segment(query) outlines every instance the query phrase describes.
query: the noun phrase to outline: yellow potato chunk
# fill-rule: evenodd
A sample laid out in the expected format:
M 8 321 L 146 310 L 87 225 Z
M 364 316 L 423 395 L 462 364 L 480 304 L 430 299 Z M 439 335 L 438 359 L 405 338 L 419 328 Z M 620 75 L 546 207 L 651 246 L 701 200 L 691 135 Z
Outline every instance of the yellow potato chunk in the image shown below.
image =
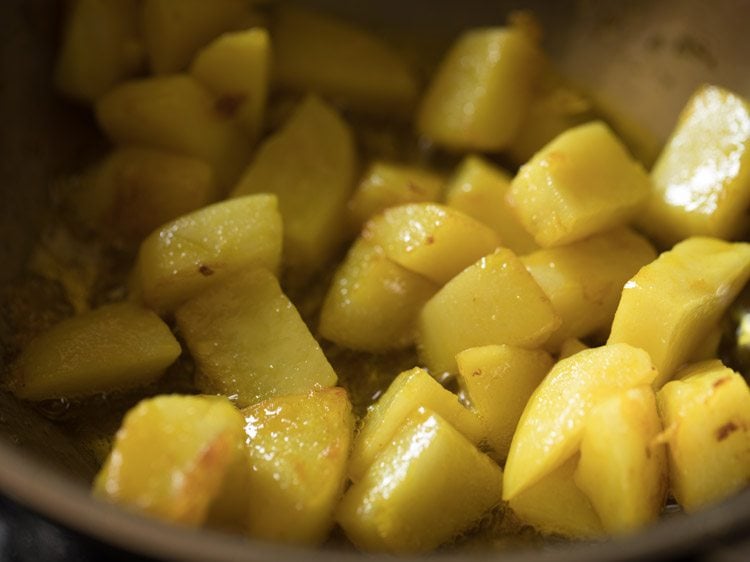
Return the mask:
M 516 136 L 507 150 L 513 161 L 522 164 L 528 161 L 542 148 L 560 134 L 569 129 L 580 125 L 592 119 L 593 115 L 592 102 L 574 88 L 564 82 L 562 78 L 547 70 L 551 76 L 544 76 L 543 83 L 530 102 L 528 110 Z
M 491 228 L 457 210 L 433 203 L 414 203 L 391 208 L 367 223 L 362 233 L 362 237 L 383 248 L 387 257 L 409 270 L 416 272 L 441 285 L 445 283 L 478 259 L 499 247 L 500 241 Z
M 745 233 L 747 226 L 747 211 L 750 204 L 750 103 L 736 94 L 719 87 L 706 85 L 696 91 L 683 109 L 676 127 L 658 159 L 651 174 L 653 189 L 644 213 L 639 219 L 639 226 L 662 245 L 669 246 L 691 236 L 699 235 L 730 239 Z
M 92 170 L 72 196 L 72 205 L 79 220 L 108 237 L 127 246 L 137 245 L 157 227 L 211 203 L 219 195 L 211 167 L 201 160 L 155 149 L 128 147 L 117 148 Z
M 177 325 L 197 365 L 196 384 L 202 392 L 223 394 L 231 397 L 238 406 L 244 407 L 275 396 L 305 393 L 317 385 L 327 387 L 336 384 L 337 377 L 315 340 L 293 305 L 283 293 L 274 275 L 263 268 L 244 270 L 209 288 L 180 307 L 175 314 Z
M 148 306 L 163 314 L 172 313 L 179 305 L 235 271 L 252 266 L 262 266 L 274 272 L 278 271 L 282 249 L 282 223 L 275 195 L 259 194 L 225 201 L 208 206 L 181 217 L 152 233 L 141 245 L 131 283 L 133 292 Z
M 399 54 L 381 39 L 349 23 L 288 4 L 281 4 L 277 12 L 273 30 L 274 42 L 274 80 L 280 88 L 304 93 L 314 92 L 358 110 L 385 115 L 398 114 L 408 116 L 416 101 L 418 84 L 414 74 Z
M 176 152 L 206 161 L 213 167 L 218 184 L 225 189 L 235 181 L 249 160 L 251 149 L 250 141 L 237 123 L 221 110 L 221 105 L 203 86 L 190 75 L 173 75 L 127 81 L 111 90 L 96 102 L 96 117 L 101 128 L 112 141 L 122 144 L 134 144 Z
M 571 356 L 579 352 L 590 348 L 577 338 L 570 338 L 565 340 L 564 340 L 560 346 L 558 359 L 560 360 Z
M 165 395 L 142 401 L 127 414 L 117 434 L 113 449 L 95 480 L 92 492 L 96 497 L 128 507 L 150 516 L 189 526 L 198 526 L 202 524 L 212 503 L 216 498 L 229 469 L 238 459 L 244 437 L 242 415 L 224 398 L 196 396 Z
M 348 456 L 354 427 L 354 419 L 346 391 L 340 387 L 313 391 L 308 394 L 283 396 L 269 399 L 243 410 L 249 457 L 249 468 L 245 488 L 233 492 L 249 505 L 245 531 L 254 538 L 297 544 L 317 545 L 323 542 L 334 524 L 334 510 L 343 493 Z
M 59 398 L 79 398 L 105 392 L 127 389 L 148 384 L 156 380 L 181 353 L 181 347 L 165 323 L 151 311 L 131 303 L 118 303 L 105 306 L 62 321 L 33 339 L 24 349 L 12 366 L 7 386 L 17 397 L 29 400 L 41 400 Z
M 616 311 L 624 285 L 642 267 L 656 258 L 656 252 L 646 239 L 625 227 L 620 227 L 564 246 L 542 249 L 521 258 L 524 265 L 549 298 L 562 323 L 546 344 L 549 349 L 557 349 L 567 338 L 579 338 L 608 332 Z
M 703 507 L 718 502 L 746 486 L 750 480 L 750 389 L 742 376 L 715 360 L 695 364 L 679 373 L 680 379 L 668 383 L 659 391 L 657 398 L 665 429 L 665 438 L 668 445 L 670 486 L 674 497 L 686 511 L 693 512 Z
M 545 534 L 559 535 L 571 538 L 594 538 L 604 535 L 602 523 L 588 498 L 575 484 L 574 477 L 579 456 L 574 455 L 560 466 L 544 476 L 534 484 L 509 500 L 509 506 L 520 519 Z
M 467 349 L 456 355 L 459 374 L 459 383 L 468 395 L 473 409 L 485 425 L 486 439 L 492 450 L 491 457 L 502 462 L 507 456 L 511 441 L 524 408 L 533 392 L 551 368 L 554 360 L 543 350 L 529 350 L 507 345 L 491 345 Z
M 410 203 L 435 201 L 440 197 L 443 181 L 442 177 L 435 173 L 423 168 L 382 161 L 374 161 L 369 166 L 348 203 L 350 221 L 357 232 L 371 218 L 390 207 Z
M 606 532 L 618 534 L 631 532 L 657 520 L 666 499 L 668 477 L 666 447 L 656 440 L 663 427 L 657 409 L 655 395 L 651 385 L 627 389 L 596 405 L 587 416 L 580 448 L 580 459 L 575 476 L 576 485 L 587 495 L 599 516 Z
M 420 357 L 433 373 L 457 372 L 456 354 L 468 348 L 494 344 L 506 344 L 530 348 L 540 346 L 559 325 L 560 321 L 548 298 L 524 267 L 519 258 L 510 250 L 500 249 L 494 253 L 482 258 L 455 277 L 425 304 L 420 315 L 418 326 L 418 338 Z
M 454 150 L 498 151 L 508 146 L 518 132 L 528 107 L 533 81 L 539 69 L 540 53 L 535 42 L 523 29 L 495 27 L 470 30 L 459 37 L 445 56 L 434 76 L 423 98 L 417 120 L 417 130 L 439 144 Z
M 750 277 L 750 244 L 742 243 L 732 244 L 716 239 L 694 237 L 678 244 L 670 251 L 661 254 L 658 259 L 641 269 L 625 286 L 613 322 L 609 343 L 623 342 L 644 349 L 650 354 L 659 374 L 655 382 L 656 389 L 670 379 L 677 368 L 687 361 L 698 345 L 710 332 Z
M 119 82 L 136 74 L 143 67 L 145 51 L 138 33 L 138 0 L 76 0 L 70 3 L 55 72 L 56 87 L 64 94 L 81 101 L 92 102 Z
M 432 411 L 421 409 L 410 416 L 360 480 L 350 487 L 338 508 L 337 521 L 354 544 L 361 549 L 401 553 L 427 552 L 451 539 L 474 523 L 487 511 L 501 502 L 502 470 L 478 450 L 448 422 Z
M 386 257 L 382 249 L 359 238 L 350 249 L 344 261 L 335 273 L 320 313 L 319 330 L 321 336 L 345 348 L 374 352 L 380 352 L 408 347 L 415 342 L 417 317 L 422 307 L 438 290 L 438 286 L 429 280 L 400 266 Z
M 521 224 L 506 200 L 506 195 L 512 179 L 506 172 L 478 156 L 472 154 L 464 159 L 446 187 L 446 204 L 450 207 L 457 209 L 493 228 L 497 233 L 504 246 L 521 255 L 538 249 L 538 245 Z
M 244 0 L 174 0 L 143 0 L 141 21 L 151 69 L 154 74 L 168 74 L 180 71 L 186 68 L 197 51 L 222 33 L 232 29 L 248 14 L 248 3 Z
M 486 434 L 479 418 L 459 402 L 458 396 L 443 387 L 423 369 L 416 368 L 403 372 L 396 378 L 378 400 L 369 408 L 356 437 L 349 466 L 349 476 L 354 481 L 360 480 L 382 451 L 390 442 L 409 415 L 422 406 L 437 413 L 474 444 L 479 444 Z
M 297 108 L 281 130 L 264 142 L 232 193 L 234 197 L 253 193 L 266 192 L 277 194 L 284 225 L 284 260 L 298 278 L 302 280 L 325 265 L 333 256 L 342 240 L 346 206 L 354 181 L 356 154 L 351 130 L 335 110 L 314 96 L 308 96 Z
M 223 34 L 199 52 L 190 67 L 190 73 L 218 98 L 218 103 L 222 111 L 237 118 L 251 140 L 257 139 L 262 129 L 264 113 L 269 85 L 271 50 L 268 32 L 260 27 L 246 30 Z
M 646 199 L 650 189 L 650 181 L 642 166 L 631 157 L 624 146 L 604 123 L 598 121 L 576 127 L 561 134 L 548 144 L 520 169 L 508 193 L 508 199 L 525 228 L 532 234 L 539 245 L 545 247 L 565 244 L 626 223 L 632 219 Z
M 534 484 L 560 466 L 578 451 L 584 431 L 587 415 L 598 403 L 620 391 L 646 384 L 651 384 L 657 374 L 647 353 L 626 344 L 614 344 L 582 351 L 557 363 L 534 392 L 524 410 L 513 438 L 505 467 L 504 499 L 509 500 Z

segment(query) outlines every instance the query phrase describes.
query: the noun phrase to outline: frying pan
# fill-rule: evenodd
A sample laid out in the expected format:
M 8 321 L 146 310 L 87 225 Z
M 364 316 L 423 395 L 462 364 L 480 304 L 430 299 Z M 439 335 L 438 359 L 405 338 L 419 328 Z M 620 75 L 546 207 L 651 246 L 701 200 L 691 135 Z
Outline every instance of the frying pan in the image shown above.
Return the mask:
M 750 13 L 750 0 L 660 0 L 606 1 L 582 0 L 536 1 L 428 0 L 357 2 L 319 0 L 312 2 L 323 9 L 404 37 L 412 33 L 433 42 L 436 53 L 462 28 L 501 23 L 510 9 L 522 7 L 533 9 L 546 30 L 545 46 L 560 69 L 661 142 L 666 137 L 688 95 L 702 82 L 713 82 L 750 97 L 750 41 L 746 36 Z M 44 219 L 50 181 L 80 167 L 96 138 L 89 113 L 57 99 L 51 87 L 51 70 L 57 45 L 60 2 L 52 0 L 2 0 L 0 8 L 0 283 L 17 275 Z M 141 555 L 180 560 L 363 560 L 362 554 L 329 548 L 313 551 L 255 541 L 208 531 L 189 530 L 148 520 L 90 499 L 87 482 L 94 468 L 71 447 L 55 426 L 9 396 L 0 392 L 0 492 L 41 515 L 82 534 Z M 750 488 L 723 503 L 692 516 L 675 515 L 635 535 L 600 543 L 559 545 L 547 549 L 439 554 L 448 560 L 499 559 L 508 561 L 682 559 L 701 553 L 710 560 L 750 560 L 750 503 Z

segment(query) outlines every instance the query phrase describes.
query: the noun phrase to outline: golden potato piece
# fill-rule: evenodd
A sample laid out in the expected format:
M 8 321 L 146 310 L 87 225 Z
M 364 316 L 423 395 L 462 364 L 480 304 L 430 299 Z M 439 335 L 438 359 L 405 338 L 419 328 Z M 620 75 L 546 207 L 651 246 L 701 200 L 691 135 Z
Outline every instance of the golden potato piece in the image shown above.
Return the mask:
M 647 350 L 659 373 L 655 383 L 656 389 L 671 378 L 676 369 L 686 362 L 702 340 L 708 335 L 750 277 L 750 244 L 744 243 L 731 244 L 717 239 L 695 237 L 678 244 L 670 251 L 661 254 L 658 259 L 641 269 L 625 286 L 613 322 L 608 343 L 623 342 Z
M 281 4 L 277 11 L 273 29 L 274 45 L 274 81 L 280 88 L 304 93 L 314 92 L 358 110 L 378 114 L 407 116 L 415 104 L 418 85 L 414 74 L 399 54 L 380 38 L 349 23 L 288 4 Z
M 350 487 L 338 508 L 337 521 L 354 544 L 361 549 L 401 553 L 427 552 L 448 541 L 475 522 L 487 511 L 501 502 L 502 470 L 478 450 L 447 421 L 429 410 L 420 410 L 410 416 L 361 479 Z
M 492 229 L 462 212 L 434 203 L 414 203 L 391 208 L 367 223 L 362 234 L 363 238 L 383 248 L 387 257 L 405 268 L 420 274 L 439 284 L 444 284 L 479 258 L 490 253 L 500 246 L 500 241 Z
M 236 405 L 244 407 L 275 396 L 306 393 L 317 385 L 327 387 L 336 384 L 337 377 L 320 348 L 294 306 L 284 294 L 273 274 L 262 268 L 242 270 L 205 290 L 179 308 L 175 315 L 177 326 L 197 365 L 196 384 L 202 392 L 223 394 L 231 397 Z
M 553 359 L 543 350 L 529 350 L 507 345 L 490 345 L 467 349 L 456 355 L 459 374 L 459 383 L 469 396 L 473 409 L 484 423 L 487 442 L 492 449 L 491 457 L 502 462 L 507 456 L 511 441 L 524 408 L 533 392 L 553 365 Z
M 155 149 L 131 147 L 121 147 L 114 150 L 86 176 L 80 187 L 71 197 L 75 213 L 81 221 L 111 239 L 128 247 L 138 244 L 157 227 L 211 203 L 217 198 L 218 192 L 211 167 L 207 163 L 194 158 Z
M 377 160 L 371 162 L 360 181 L 348 204 L 349 215 L 354 229 L 358 232 L 366 221 L 390 207 L 411 203 L 436 201 L 440 197 L 443 181 L 441 176 L 424 168 Z
M 614 344 L 582 351 L 557 363 L 534 392 L 524 410 L 513 438 L 505 467 L 504 499 L 511 499 L 560 466 L 578 451 L 583 434 L 588 413 L 601 401 L 623 390 L 651 383 L 657 375 L 647 352 L 625 344 Z
M 313 391 L 308 394 L 283 396 L 269 399 L 243 410 L 249 461 L 249 470 L 244 488 L 233 493 L 248 504 L 245 532 L 254 538 L 298 544 L 317 545 L 324 541 L 334 524 L 334 510 L 343 493 L 348 456 L 354 427 L 354 419 L 346 391 L 340 387 Z
M 506 172 L 478 156 L 470 155 L 464 159 L 446 186 L 446 204 L 450 207 L 457 209 L 493 228 L 497 233 L 504 246 L 520 255 L 535 251 L 538 247 L 531 234 L 527 232 L 506 200 L 506 195 L 512 179 Z
M 175 361 L 181 352 L 180 346 L 165 323 L 150 310 L 128 303 L 108 305 L 64 320 L 32 340 L 12 365 L 8 387 L 17 397 L 29 400 L 40 400 L 58 398 L 79 398 L 106 392 L 127 389 L 148 384 L 159 378 L 166 368 Z
M 444 57 L 423 98 L 417 119 L 417 130 L 437 143 L 454 150 L 500 151 L 507 146 L 517 134 L 527 110 L 533 81 L 539 69 L 541 55 L 535 42 L 523 29 L 512 27 L 495 27 L 470 30 L 459 37 Z
M 119 82 L 138 73 L 145 61 L 145 50 L 138 31 L 138 0 L 76 0 L 70 3 L 55 72 L 55 82 L 58 89 L 64 94 L 81 101 L 92 102 L 109 90 Z
M 508 200 L 526 229 L 532 234 L 539 245 L 545 247 L 566 244 L 626 223 L 632 219 L 646 199 L 650 189 L 650 180 L 643 167 L 632 158 L 624 146 L 604 123 L 596 121 L 573 128 L 561 134 L 548 144 L 523 166 L 512 182 L 508 195 Z
M 691 236 L 709 236 L 731 240 L 747 231 L 747 211 L 750 204 L 750 103 L 736 94 L 716 86 L 704 85 L 695 92 L 683 110 L 676 127 L 658 159 L 651 174 L 653 186 L 645 211 L 638 221 L 639 226 L 649 235 L 663 245 L 669 246 Z
M 95 480 L 92 490 L 95 496 L 161 519 L 190 526 L 198 526 L 202 524 L 212 503 L 216 499 L 230 466 L 238 460 L 244 436 L 242 415 L 224 398 L 196 396 L 165 395 L 142 401 L 127 414 L 117 434 L 113 449 Z
M 222 33 L 232 29 L 248 14 L 248 3 L 244 0 L 213 0 L 209 2 L 202 0 L 143 0 L 142 5 L 141 23 L 148 52 L 151 70 L 155 74 L 168 74 L 177 72 L 185 69 L 197 51 Z
M 666 499 L 668 479 L 666 447 L 656 439 L 662 429 L 653 389 L 650 385 L 632 388 L 615 395 L 596 405 L 587 416 L 581 444 L 580 460 L 575 475 L 575 483 L 589 498 L 600 518 L 606 531 L 615 534 L 631 532 L 657 520 Z
M 624 284 L 638 272 L 640 268 L 656 258 L 656 252 L 648 241 L 628 228 L 621 227 L 567 245 L 539 250 L 521 258 L 524 265 L 549 298 L 562 323 L 545 345 L 555 351 L 567 338 L 579 338 L 608 332 L 615 314 Z
M 181 304 L 232 273 L 247 267 L 261 266 L 275 272 L 279 270 L 282 248 L 282 224 L 275 195 L 259 194 L 221 202 L 200 209 L 164 225 L 149 236 L 141 245 L 131 281 L 131 290 L 147 305 L 162 314 L 170 314 Z
M 212 165 L 219 187 L 226 189 L 237 179 L 250 158 L 251 144 L 239 125 L 221 110 L 221 104 L 202 85 L 189 75 L 177 74 L 173 75 L 131 80 L 120 84 L 98 100 L 95 107 L 97 120 L 102 130 L 112 141 L 122 144 L 133 144 L 175 152 L 203 160 Z
M 448 283 L 425 304 L 420 315 L 418 327 L 418 338 L 420 357 L 433 373 L 457 372 L 455 355 L 468 348 L 493 344 L 506 344 L 530 348 L 540 346 L 559 325 L 560 321 L 548 298 L 524 267 L 519 258 L 508 249 L 500 249 L 467 268 Z
M 190 73 L 217 97 L 220 109 L 231 116 L 235 116 L 251 140 L 256 140 L 261 133 L 267 96 L 269 90 L 271 53 L 269 33 L 264 28 L 252 28 L 246 30 L 222 34 L 198 53 L 190 68 Z
M 559 535 L 571 538 L 594 538 L 604 535 L 602 523 L 588 498 L 575 484 L 574 477 L 579 457 L 574 455 L 560 466 L 548 473 L 534 484 L 510 499 L 509 506 L 520 519 L 545 534 Z
M 674 497 L 686 511 L 693 512 L 705 506 L 718 502 L 746 486 L 750 480 L 750 389 L 742 376 L 721 364 L 717 359 L 695 364 L 679 372 L 678 379 L 665 384 L 657 396 L 665 430 L 664 437 L 668 445 L 670 486 Z
M 356 161 L 356 154 L 352 132 L 347 124 L 333 108 L 314 96 L 308 96 L 296 109 L 283 128 L 263 143 L 232 193 L 233 197 L 255 193 L 272 193 L 277 195 L 284 224 L 284 261 L 298 280 L 303 281 L 320 269 L 332 258 L 346 234 L 342 226 L 345 220 L 346 204 L 353 186 Z
M 485 437 L 485 431 L 479 418 L 472 412 L 461 404 L 457 396 L 443 387 L 423 369 L 415 368 L 401 373 L 371 407 L 363 420 L 355 441 L 349 467 L 349 476 L 354 481 L 360 480 L 369 467 L 373 464 L 380 453 L 390 442 L 409 415 L 422 406 L 438 414 L 454 427 L 470 441 L 476 445 Z
M 381 352 L 407 347 L 415 342 L 417 318 L 422 307 L 439 287 L 427 279 L 400 266 L 386 257 L 382 249 L 359 238 L 351 247 L 345 259 L 336 272 L 322 306 L 319 323 L 319 331 L 321 336 L 345 348 L 374 352 Z

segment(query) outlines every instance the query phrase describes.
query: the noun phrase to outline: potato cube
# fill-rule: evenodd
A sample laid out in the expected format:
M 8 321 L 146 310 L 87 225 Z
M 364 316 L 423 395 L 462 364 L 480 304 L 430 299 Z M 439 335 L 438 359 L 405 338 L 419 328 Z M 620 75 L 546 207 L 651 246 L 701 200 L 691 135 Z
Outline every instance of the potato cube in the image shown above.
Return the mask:
M 434 76 L 423 98 L 417 120 L 417 130 L 439 144 L 454 150 L 498 151 L 506 148 L 516 135 L 527 111 L 533 82 L 539 69 L 541 55 L 535 42 L 526 31 L 520 28 L 493 27 L 471 30 L 460 36 L 445 56 Z
M 218 192 L 211 167 L 201 160 L 164 151 L 145 148 L 123 147 L 114 150 L 90 172 L 72 196 L 72 203 L 75 213 L 81 221 L 111 239 L 128 247 L 137 245 L 156 228 L 171 220 L 207 205 L 217 198 Z
M 405 268 L 420 274 L 439 284 L 444 284 L 481 257 L 490 253 L 500 246 L 500 240 L 491 228 L 457 210 L 433 203 L 414 203 L 391 208 L 367 223 L 361 237 L 383 248 L 387 257 Z
M 437 292 L 438 286 L 427 279 L 400 266 L 386 257 L 382 249 L 360 238 L 353 244 L 344 261 L 335 273 L 320 313 L 319 330 L 321 336 L 345 348 L 374 352 L 380 352 L 407 347 L 413 344 L 416 336 L 416 321 L 421 308 Z
M 747 232 L 747 212 L 750 205 L 750 102 L 720 87 L 705 85 L 695 92 L 681 113 L 678 123 L 655 165 L 651 174 L 653 187 L 647 207 L 637 223 L 646 233 L 663 245 L 669 246 L 685 238 L 698 235 L 731 239 Z
M 116 143 L 141 145 L 179 153 L 206 161 L 213 167 L 218 184 L 225 190 L 235 181 L 249 160 L 251 149 L 251 143 L 238 124 L 221 111 L 221 104 L 190 75 L 177 75 L 132 80 L 121 84 L 99 99 L 96 104 L 96 115 L 99 125 L 108 137 Z
M 614 344 L 582 351 L 557 363 L 534 392 L 525 408 L 513 437 L 505 469 L 504 498 L 511 499 L 557 468 L 578 451 L 583 434 L 587 415 L 598 403 L 622 390 L 652 383 L 657 374 L 646 351 L 623 344 Z
M 507 150 L 513 161 L 519 164 L 523 164 L 530 160 L 535 154 L 556 137 L 569 129 L 580 125 L 592 119 L 594 114 L 591 100 L 587 99 L 583 94 L 564 82 L 562 78 L 553 74 L 545 79 L 540 91 L 535 94 L 530 101 L 528 110 L 516 136 Z
M 446 204 L 450 207 L 457 209 L 493 228 L 497 233 L 504 246 L 521 255 L 538 249 L 536 242 L 520 223 L 515 213 L 506 201 L 506 196 L 511 180 L 510 176 L 481 157 L 473 155 L 465 158 L 446 187 Z
M 416 101 L 418 84 L 415 75 L 398 53 L 376 36 L 349 23 L 288 4 L 281 4 L 277 12 L 273 29 L 274 45 L 274 80 L 280 88 L 304 93 L 315 92 L 355 109 L 376 114 L 409 116 Z
M 502 470 L 478 450 L 448 422 L 433 412 L 423 409 L 411 415 L 360 480 L 350 487 L 338 508 L 337 521 L 358 548 L 399 553 L 427 552 L 451 539 L 466 529 L 486 512 L 501 502 Z
M 179 308 L 175 316 L 178 327 L 196 363 L 196 384 L 201 391 L 208 393 L 219 393 L 231 397 L 238 406 L 244 407 L 275 396 L 306 393 L 317 385 L 327 387 L 336 384 L 337 377 L 315 340 L 293 305 L 282 292 L 275 277 L 267 270 L 260 268 L 241 271 L 202 292 Z
M 492 450 L 491 456 L 498 461 L 504 461 L 507 456 L 511 441 L 524 408 L 533 392 L 554 364 L 552 358 L 543 350 L 529 350 L 507 345 L 490 345 L 467 349 L 456 355 L 459 374 L 459 384 L 467 392 L 473 409 L 485 425 L 486 439 Z
M 59 398 L 80 398 L 104 392 L 123 390 L 148 384 L 156 380 L 181 353 L 181 347 L 165 323 L 151 311 L 131 303 L 118 303 L 105 306 L 62 321 L 33 339 L 24 349 L 12 366 L 7 386 L 17 397 L 29 400 L 41 400 Z
M 269 399 L 243 410 L 247 444 L 249 452 L 249 468 L 245 489 L 232 491 L 246 502 L 249 508 L 246 523 L 246 532 L 254 538 L 298 544 L 316 545 L 323 542 L 334 524 L 334 510 L 343 493 L 348 458 L 354 426 L 354 419 L 346 391 L 340 387 L 313 391 L 308 394 L 283 396 Z
M 142 67 L 145 61 L 145 50 L 138 33 L 138 0 L 76 0 L 70 2 L 55 74 L 56 87 L 64 94 L 81 101 L 92 102 L 109 90 L 119 82 L 136 74 Z
M 349 215 L 354 229 L 358 232 L 366 221 L 390 207 L 416 202 L 426 202 L 435 201 L 440 197 L 443 181 L 442 177 L 435 173 L 423 168 L 398 164 L 376 160 L 371 163 L 361 179 L 354 193 L 348 203 Z
M 656 389 L 670 379 L 677 368 L 687 361 L 699 343 L 708 335 L 750 277 L 750 243 L 729 243 L 715 239 L 694 237 L 677 245 L 670 251 L 661 254 L 658 259 L 641 269 L 625 286 L 613 321 L 609 343 L 623 342 L 647 350 L 659 374 L 655 382 Z
M 117 435 L 113 449 L 94 482 L 93 492 L 96 497 L 128 507 L 150 516 L 185 525 L 198 526 L 202 524 L 212 503 L 216 499 L 230 466 L 238 461 L 244 437 L 242 416 L 226 399 L 214 397 L 166 395 L 142 401 L 127 414 Z
M 209 2 L 205 0 L 142 0 L 142 28 L 148 51 L 150 66 L 153 74 L 169 74 L 183 70 L 187 67 L 196 52 L 222 33 L 233 29 L 248 13 L 248 2 L 244 0 L 213 0 Z
M 269 85 L 270 61 L 271 55 L 269 34 L 264 28 L 253 28 L 246 30 L 223 34 L 199 52 L 191 65 L 190 73 L 218 98 L 218 103 L 222 110 L 231 115 L 235 116 L 251 140 L 256 140 L 261 132 Z
M 650 385 L 628 389 L 599 403 L 590 412 L 587 417 L 580 448 L 580 459 L 575 476 L 576 485 L 587 495 L 599 516 L 606 531 L 615 534 L 631 532 L 657 520 L 666 499 L 668 479 L 666 447 L 656 439 L 662 429 L 654 392 Z
M 549 349 L 557 350 L 565 339 L 583 337 L 608 332 L 610 328 L 625 283 L 638 272 L 640 268 L 656 258 L 656 252 L 646 239 L 627 228 L 622 227 L 563 246 L 542 249 L 521 258 L 527 269 L 549 298 L 562 323 L 546 344 Z
M 356 437 L 349 466 L 349 476 L 354 481 L 360 480 L 382 451 L 390 442 L 409 415 L 422 406 L 437 413 L 474 444 L 479 444 L 485 435 L 484 429 L 478 417 L 460 403 L 457 396 L 443 387 L 422 368 L 414 368 L 399 375 L 377 401 L 369 408 Z
M 519 258 L 509 250 L 501 249 L 494 253 L 482 258 L 455 277 L 425 304 L 420 315 L 418 326 L 418 338 L 420 357 L 433 373 L 457 372 L 456 354 L 468 348 L 494 344 L 506 344 L 530 348 L 538 347 L 558 328 L 560 321 L 548 298 L 524 267 Z
M 519 170 L 508 193 L 508 199 L 525 228 L 532 234 L 539 245 L 545 247 L 565 244 L 626 223 L 632 219 L 646 199 L 650 189 L 650 180 L 643 167 L 628 154 L 627 150 L 606 125 L 597 121 L 568 130 L 549 143 Z
M 282 249 L 282 223 L 275 195 L 261 194 L 220 202 L 181 217 L 152 233 L 141 245 L 132 279 L 132 289 L 146 305 L 163 314 L 170 314 L 182 303 L 234 272 L 250 266 L 261 266 L 273 271 L 278 271 Z
M 314 96 L 308 96 L 296 109 L 282 129 L 264 142 L 232 193 L 234 197 L 254 193 L 273 193 L 277 195 L 284 224 L 284 261 L 292 270 L 292 275 L 303 281 L 326 264 L 337 250 L 345 233 L 342 224 L 345 220 L 345 208 L 353 185 L 356 162 L 356 155 L 352 131 L 335 110 Z
M 574 477 L 579 455 L 574 455 L 560 466 L 547 474 L 534 484 L 509 500 L 509 506 L 522 521 L 531 525 L 544 534 L 551 534 L 574 538 L 593 538 L 602 536 L 604 532 L 601 521 L 588 498 L 576 485 Z
M 667 383 L 657 394 L 659 407 L 665 429 L 665 438 L 668 445 L 670 486 L 674 497 L 686 511 L 693 512 L 703 507 L 720 501 L 743 488 L 750 482 L 750 389 L 742 376 L 715 360 L 695 364 L 678 373 L 679 379 Z
M 564 340 L 560 346 L 559 352 L 558 359 L 559 360 L 569 357 L 579 352 L 589 348 L 589 346 L 584 343 L 576 338 L 571 338 Z

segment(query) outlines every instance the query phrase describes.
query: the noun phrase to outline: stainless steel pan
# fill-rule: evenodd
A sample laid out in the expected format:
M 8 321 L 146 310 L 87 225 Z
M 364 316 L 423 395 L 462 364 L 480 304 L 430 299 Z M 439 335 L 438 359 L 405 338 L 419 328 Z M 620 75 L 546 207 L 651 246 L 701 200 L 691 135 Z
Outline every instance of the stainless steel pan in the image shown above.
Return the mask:
M 750 15 L 750 0 L 572 1 L 487 2 L 480 0 L 445 1 L 431 0 L 352 2 L 318 0 L 315 4 L 348 17 L 399 32 L 413 32 L 434 38 L 437 44 L 464 27 L 502 22 L 509 8 L 532 7 L 547 30 L 546 47 L 565 73 L 608 100 L 611 106 L 649 129 L 657 138 L 664 139 L 691 91 L 702 82 L 715 82 L 750 97 L 750 40 L 746 34 Z M 57 99 L 51 90 L 51 67 L 56 46 L 60 2 L 49 0 L 3 0 L 0 9 L 0 282 L 17 274 L 43 220 L 49 183 L 55 178 L 77 168 L 95 137 L 88 114 Z M 362 560 L 356 553 L 331 550 L 309 552 L 281 545 L 265 544 L 205 531 L 192 531 L 152 522 L 90 499 L 85 481 L 93 467 L 69 449 L 56 428 L 10 397 L 0 394 L 0 492 L 37 512 L 84 534 L 137 553 L 172 559 L 197 560 L 279 559 Z M 750 559 L 750 545 L 741 543 L 750 533 L 750 489 L 722 504 L 690 517 L 674 516 L 635 536 L 592 545 L 569 545 L 541 551 L 518 551 L 497 553 L 447 554 L 448 558 L 522 560 L 624 560 L 670 558 L 704 552 L 714 560 Z

